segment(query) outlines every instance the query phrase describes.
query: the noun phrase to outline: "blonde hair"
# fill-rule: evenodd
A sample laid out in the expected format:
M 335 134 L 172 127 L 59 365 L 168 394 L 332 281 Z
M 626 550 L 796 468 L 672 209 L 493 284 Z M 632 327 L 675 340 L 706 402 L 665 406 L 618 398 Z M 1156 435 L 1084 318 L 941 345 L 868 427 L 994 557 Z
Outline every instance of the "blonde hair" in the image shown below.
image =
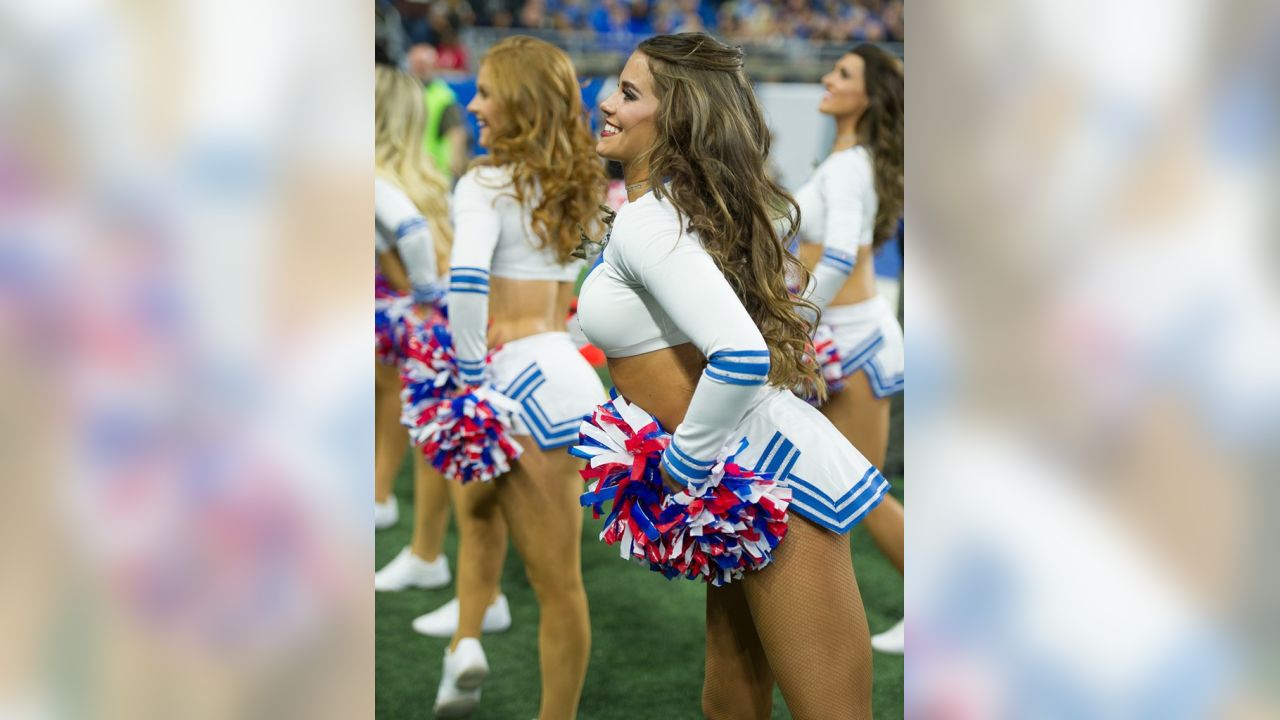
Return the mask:
M 670 182 L 653 186 L 655 195 L 669 198 L 690 232 L 695 232 L 760 330 L 770 352 L 770 383 L 780 387 L 797 387 L 823 398 L 827 389 L 819 373 L 810 340 L 811 327 L 797 310 L 808 308 L 816 315 L 816 305 L 789 293 L 785 277 L 792 274 L 804 288 L 810 277 L 803 265 L 787 251 L 783 238 L 795 235 L 800 214 L 795 201 L 766 171 L 771 138 L 760 104 L 743 70 L 742 51 L 700 32 L 651 37 L 638 45 L 638 52 L 646 56 L 659 102 L 656 120 L 657 138 L 647 153 L 649 176 Z M 774 221 L 785 217 L 786 233 L 780 238 Z
M 473 165 L 511 166 L 513 193 L 522 206 L 537 194 L 537 204 L 531 208 L 531 227 L 544 246 L 554 248 L 561 262 L 567 262 L 581 241 L 579 226 L 594 234 L 600 231 L 598 204 L 603 200 L 605 178 L 602 164 L 594 151 L 594 140 L 572 62 L 564 51 L 542 40 L 526 36 L 512 36 L 492 45 L 480 63 L 488 67 L 493 86 L 487 89 L 503 109 L 503 121 L 499 127 L 490 126 L 490 154 L 473 160 Z
M 452 243 L 453 233 L 449 221 L 448 182 L 422 151 L 422 140 L 425 129 L 425 102 L 421 83 L 405 72 L 379 64 L 376 68 L 375 99 L 375 170 L 378 175 L 404 191 L 428 222 L 436 248 L 436 252 L 446 266 Z

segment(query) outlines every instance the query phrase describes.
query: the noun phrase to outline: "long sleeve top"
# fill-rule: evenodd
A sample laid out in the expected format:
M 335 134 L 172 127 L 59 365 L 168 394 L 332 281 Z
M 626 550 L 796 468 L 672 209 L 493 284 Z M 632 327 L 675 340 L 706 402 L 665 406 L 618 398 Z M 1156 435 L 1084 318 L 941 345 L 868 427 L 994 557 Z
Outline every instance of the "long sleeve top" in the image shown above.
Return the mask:
M 873 245 L 873 234 L 878 203 L 874 185 L 874 172 L 869 151 L 861 145 L 853 148 L 833 153 L 818 167 L 810 178 L 795 194 L 801 213 L 800 238 L 802 242 L 824 246 L 823 257 L 812 274 L 810 284 L 806 291 L 808 299 L 815 303 L 820 311 L 826 307 L 843 286 L 855 266 L 859 247 Z
M 465 382 L 476 384 L 482 381 L 487 347 L 487 330 L 489 315 L 489 287 L 491 277 L 534 280 L 575 281 L 582 267 L 582 260 L 561 263 L 553 247 L 543 247 L 530 227 L 531 210 L 516 201 L 511 187 L 512 177 L 508 167 L 481 166 L 472 169 L 459 180 L 454 192 L 453 206 L 455 237 L 451 255 L 448 291 L 449 319 L 460 373 Z
M 766 385 L 770 368 L 769 351 L 760 331 L 697 236 L 684 231 L 671 203 L 648 194 L 620 209 L 601 258 L 583 285 L 579 301 L 579 317 L 585 335 L 609 357 L 626 357 L 691 342 L 708 359 L 686 413 L 661 461 L 670 475 L 688 483 L 707 477 L 720 451 L 760 390 Z
M 411 282 L 415 301 L 422 303 L 434 303 L 445 293 L 438 272 L 434 240 L 428 223 L 408 196 L 397 186 L 381 178 L 375 178 L 375 248 L 380 253 L 395 249 L 404 265 Z

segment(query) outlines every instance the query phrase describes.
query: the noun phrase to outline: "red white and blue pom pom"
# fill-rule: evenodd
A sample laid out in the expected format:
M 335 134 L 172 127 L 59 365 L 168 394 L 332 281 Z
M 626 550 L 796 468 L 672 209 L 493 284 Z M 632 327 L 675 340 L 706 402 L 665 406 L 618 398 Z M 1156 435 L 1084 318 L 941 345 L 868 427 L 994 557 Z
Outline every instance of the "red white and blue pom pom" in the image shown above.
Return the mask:
M 813 341 L 819 370 L 827 386 L 828 396 L 844 387 L 844 372 L 842 366 L 843 359 L 839 350 L 832 328 L 825 324 L 820 324 L 816 329 Z M 819 405 L 817 397 L 806 393 L 796 393 L 802 395 L 811 405 Z
M 475 481 L 490 481 L 511 469 L 510 463 L 521 455 L 523 448 L 511 436 L 511 417 L 519 408 L 518 404 L 486 385 L 461 387 L 454 395 L 429 403 L 410 431 L 410 437 L 431 464 L 447 478 L 464 483 Z
M 773 552 L 787 532 L 787 511 L 792 499 L 791 490 L 768 476 L 758 475 L 736 463 L 735 459 L 747 445 L 745 437 L 731 454 L 723 452 L 707 479 L 687 486 L 685 490 L 670 496 L 659 518 L 659 529 L 663 531 L 669 546 L 669 567 L 687 578 L 704 580 L 718 586 L 741 577 L 745 571 L 758 570 L 771 563 Z
M 791 501 L 791 490 L 765 475 L 757 475 L 733 461 L 747 445 L 746 439 L 722 452 L 709 477 L 674 493 L 665 487 L 657 468 L 670 437 L 650 414 L 618 397 L 601 406 L 580 427 L 580 443 L 569 452 L 589 461 L 581 473 L 589 485 L 580 502 L 591 507 L 598 518 L 606 503 L 613 502 L 600 537 L 606 544 L 618 544 L 622 557 L 634 559 L 669 578 L 699 579 L 718 586 L 741 577 L 745 571 L 761 569 L 771 561 L 773 552 L 787 532 L 787 510 Z
M 610 545 L 619 544 L 622 557 L 648 563 L 656 570 L 665 558 L 656 521 L 667 493 L 658 470 L 659 460 L 671 438 L 651 415 L 619 396 L 598 407 L 579 427 L 579 445 L 570 449 L 571 454 L 588 460 L 588 464 L 580 473 L 588 483 L 587 492 L 581 496 L 581 505 L 592 507 L 594 516 L 600 517 L 605 503 L 613 502 L 599 539 Z
M 510 462 L 518 458 L 524 449 L 511 437 L 511 416 L 519 410 L 519 405 L 486 384 L 470 386 L 463 383 L 458 368 L 451 335 L 443 309 L 439 308 L 430 323 L 413 329 L 406 344 L 405 359 L 401 366 L 402 406 L 401 423 L 409 429 L 410 438 L 428 461 L 448 478 L 462 482 L 489 481 L 510 470 Z
M 414 303 L 410 296 L 391 295 L 375 299 L 375 352 L 380 363 L 393 365 L 403 359 L 407 344 L 413 328 L 419 322 L 414 313 Z
M 406 345 L 405 357 L 401 365 L 401 379 L 402 423 L 412 429 L 424 424 L 421 419 L 431 406 L 459 389 L 461 384 L 453 349 L 451 334 L 442 315 L 438 314 L 430 323 L 413 328 Z
M 397 292 L 383 274 L 375 268 L 375 299 L 383 299 L 383 298 L 400 296 L 402 294 Z

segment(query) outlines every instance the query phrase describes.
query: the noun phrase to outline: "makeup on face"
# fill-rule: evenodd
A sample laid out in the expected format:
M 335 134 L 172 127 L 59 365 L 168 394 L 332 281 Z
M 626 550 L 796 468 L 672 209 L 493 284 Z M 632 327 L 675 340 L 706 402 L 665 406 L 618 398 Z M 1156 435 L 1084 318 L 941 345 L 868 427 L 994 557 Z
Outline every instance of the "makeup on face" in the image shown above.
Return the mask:
M 620 74 L 618 88 L 600 105 L 603 121 L 596 148 L 598 154 L 608 159 L 619 161 L 624 165 L 650 148 L 656 137 L 655 123 L 658 107 L 647 57 L 639 52 L 634 52 Z
M 822 77 L 822 81 L 825 91 L 818 108 L 819 112 L 837 117 L 854 116 L 859 115 L 866 109 L 868 102 L 865 85 L 865 65 L 863 59 L 857 55 L 849 53 L 838 60 L 832 70 Z
M 487 64 L 482 64 L 477 76 L 477 93 L 467 105 L 467 110 L 475 116 L 479 129 L 478 144 L 486 149 L 490 146 L 492 127 L 501 126 L 503 118 L 502 108 L 492 93 L 493 91 L 492 79 Z

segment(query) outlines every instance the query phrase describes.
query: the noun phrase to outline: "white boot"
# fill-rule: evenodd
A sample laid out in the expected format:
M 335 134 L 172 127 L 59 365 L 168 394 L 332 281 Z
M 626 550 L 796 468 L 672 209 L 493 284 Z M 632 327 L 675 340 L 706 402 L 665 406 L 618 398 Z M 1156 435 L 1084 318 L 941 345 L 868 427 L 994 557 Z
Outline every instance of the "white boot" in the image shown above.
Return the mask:
M 413 629 L 420 634 L 435 637 L 451 638 L 457 631 L 460 611 L 458 599 L 455 597 L 438 609 L 415 618 L 412 623 Z M 481 632 L 488 633 L 504 632 L 509 629 L 512 623 L 508 603 L 504 594 L 500 593 L 485 611 Z
M 375 573 L 375 591 L 398 591 L 413 587 L 432 589 L 440 588 L 448 585 L 451 580 L 447 557 L 442 553 L 433 561 L 427 561 L 420 558 L 413 553 L 410 547 L 405 547 L 396 557 L 380 570 Z
M 871 644 L 874 649 L 883 653 L 903 655 L 905 648 L 905 631 L 904 626 L 905 618 L 889 629 L 872 637 Z
M 398 520 L 398 505 L 396 496 L 392 494 L 382 503 L 375 502 L 375 511 L 374 518 L 376 530 L 381 530 L 394 526 Z
M 489 669 L 485 655 L 478 639 L 464 637 L 453 651 L 445 650 L 442 675 L 434 706 L 434 713 L 437 718 L 456 718 L 465 716 L 474 711 L 481 697 L 481 686 L 487 677 Z

